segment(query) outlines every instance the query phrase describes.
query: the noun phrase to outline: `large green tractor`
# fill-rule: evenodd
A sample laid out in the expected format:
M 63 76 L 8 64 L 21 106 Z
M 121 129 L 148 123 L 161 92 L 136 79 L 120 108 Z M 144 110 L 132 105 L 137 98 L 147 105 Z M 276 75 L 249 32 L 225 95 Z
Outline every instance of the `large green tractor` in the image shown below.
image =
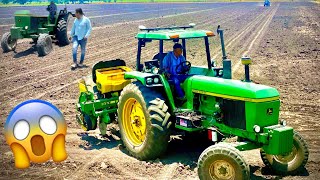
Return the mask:
M 214 145 L 209 146 L 200 156 L 198 162 L 198 174 L 201 179 L 250 179 L 250 169 L 240 152 L 245 150 L 260 149 L 261 157 L 266 166 L 281 174 L 290 174 L 295 173 L 303 169 L 308 159 L 308 149 L 305 140 L 292 127 L 286 126 L 286 121 L 279 119 L 280 102 L 279 97 L 279 92 L 274 88 L 251 82 L 249 75 L 249 66 L 252 60 L 246 56 L 240 59 L 245 68 L 245 80 L 233 80 L 231 76 L 231 62 L 227 57 L 224 46 L 223 31 L 219 27 L 217 31 L 221 40 L 223 59 L 223 67 L 216 67 L 210 56 L 209 38 L 215 37 L 213 31 L 197 30 L 191 26 L 160 28 L 150 28 L 140 27 L 141 31 L 136 36 L 138 43 L 136 65 L 136 69 L 132 70 L 126 66 L 125 61 L 121 60 L 102 61 L 93 66 L 92 75 L 79 81 L 80 95 L 77 107 L 79 112 L 77 120 L 85 131 L 96 129 L 98 125 L 102 135 L 106 133 L 106 125 L 112 121 L 117 119 L 120 128 L 120 132 L 123 143 L 131 155 L 141 160 L 155 159 L 166 151 L 170 135 L 174 132 L 183 131 L 196 134 L 207 133 L 207 137 Z M 188 62 L 181 64 L 181 73 L 190 75 L 181 85 L 186 95 L 186 101 L 182 101 L 176 98 L 175 91 L 170 82 L 164 74 L 162 67 L 162 62 L 165 55 L 164 48 L 164 42 L 181 42 L 183 47 L 183 55 L 188 59 L 186 44 L 191 39 L 203 39 L 205 47 L 207 66 L 193 66 Z M 159 41 L 159 51 L 152 60 L 141 60 L 142 50 L 152 41 Z M 237 142 L 221 141 L 227 137 L 237 137 Z
M 70 43 L 69 39 L 69 35 L 68 31 L 70 31 L 72 27 L 74 14 L 68 12 L 66 8 L 65 8 L 55 15 L 54 19 L 51 19 L 50 16 L 40 16 L 31 14 L 29 10 L 20 10 L 15 12 L 15 26 L 11 27 L 10 32 L 5 33 L 2 37 L 1 42 L 1 46 L 4 52 L 14 51 L 17 45 L 18 39 L 31 38 L 36 45 L 39 56 L 44 56 L 50 53 L 53 49 L 52 40 L 57 40 L 60 46 L 64 46 Z

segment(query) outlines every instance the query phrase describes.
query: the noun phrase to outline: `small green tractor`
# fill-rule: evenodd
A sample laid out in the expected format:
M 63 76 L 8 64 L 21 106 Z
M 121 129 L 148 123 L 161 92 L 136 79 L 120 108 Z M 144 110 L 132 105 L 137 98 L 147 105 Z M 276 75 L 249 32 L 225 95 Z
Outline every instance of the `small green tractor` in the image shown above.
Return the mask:
M 1 46 L 4 52 L 14 51 L 17 45 L 17 40 L 25 38 L 31 38 L 36 45 L 39 56 L 44 56 L 48 54 L 52 51 L 53 47 L 52 43 L 52 39 L 56 39 L 60 46 L 64 46 L 70 44 L 68 31 L 70 31 L 73 23 L 72 19 L 75 15 L 70 12 L 69 13 L 65 7 L 63 10 L 56 14 L 53 20 L 48 16 L 43 16 L 33 15 L 27 10 L 20 10 L 15 12 L 15 26 L 11 27 L 10 32 L 5 33 L 2 37 L 1 42 Z
M 261 157 L 266 166 L 281 174 L 290 174 L 295 173 L 303 169 L 308 159 L 308 148 L 304 139 L 293 128 L 286 125 L 286 121 L 279 119 L 280 102 L 278 91 L 274 88 L 251 82 L 249 75 L 249 66 L 251 59 L 247 57 L 241 58 L 241 62 L 245 67 L 245 80 L 232 80 L 231 62 L 227 57 L 224 45 L 223 30 L 218 27 L 217 32 L 220 38 L 223 56 L 222 67 L 216 67 L 215 63 L 210 57 L 209 39 L 216 35 L 211 31 L 194 29 L 194 23 L 188 26 L 160 28 L 146 28 L 141 26 L 140 31 L 136 36 L 138 42 L 136 64 L 135 70 L 131 70 L 124 61 L 119 59 L 99 62 L 93 66 L 92 75 L 79 80 L 80 97 L 77 106 L 77 121 L 85 131 L 94 130 L 99 126 L 101 134 L 106 134 L 106 125 L 114 120 L 118 122 L 123 143 L 131 155 L 141 160 L 147 160 L 157 158 L 166 151 L 171 132 L 181 132 L 198 134 L 205 133 L 207 138 L 213 144 L 203 151 L 198 160 L 198 174 L 200 179 L 250 179 L 250 169 L 240 152 L 245 150 L 260 149 Z M 175 95 L 175 90 L 165 75 L 161 65 L 166 53 L 164 49 L 164 42 L 182 43 L 184 56 L 188 60 L 186 45 L 190 39 L 203 39 L 205 47 L 207 66 L 192 66 L 190 62 L 180 64 L 182 70 L 181 74 L 188 74 L 189 76 L 181 85 L 186 95 L 186 101 L 178 100 Z M 152 41 L 159 41 L 159 51 L 152 60 L 141 60 L 142 49 Z M 231 142 L 222 140 L 228 137 L 236 137 L 237 141 Z

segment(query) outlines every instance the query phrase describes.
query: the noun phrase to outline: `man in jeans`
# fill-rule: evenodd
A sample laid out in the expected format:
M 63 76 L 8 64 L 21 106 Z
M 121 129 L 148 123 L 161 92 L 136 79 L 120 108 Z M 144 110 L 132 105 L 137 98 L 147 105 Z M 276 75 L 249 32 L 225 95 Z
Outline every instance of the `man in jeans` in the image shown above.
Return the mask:
M 73 60 L 74 64 L 72 66 L 73 70 L 74 69 L 78 67 L 83 67 L 83 63 L 85 55 L 87 41 L 90 34 L 92 30 L 92 28 L 90 20 L 85 16 L 84 16 L 83 12 L 81 8 L 79 8 L 74 11 L 76 11 L 75 16 L 76 14 L 76 18 L 73 24 L 71 31 L 71 36 L 73 43 L 73 50 L 72 48 L 73 56 Z M 81 48 L 81 56 L 79 64 L 77 62 L 77 51 L 79 44 Z
M 180 83 L 184 82 L 188 75 L 184 74 L 177 74 L 176 69 L 179 64 L 186 61 L 184 56 L 182 54 L 182 50 L 183 48 L 181 44 L 177 43 L 173 46 L 173 51 L 170 52 L 164 57 L 163 62 L 163 67 L 165 71 L 166 75 L 169 80 L 172 80 L 172 84 L 173 84 L 176 91 L 177 97 L 178 95 L 177 99 L 182 100 L 186 99 L 185 98 L 185 95 L 180 85 Z

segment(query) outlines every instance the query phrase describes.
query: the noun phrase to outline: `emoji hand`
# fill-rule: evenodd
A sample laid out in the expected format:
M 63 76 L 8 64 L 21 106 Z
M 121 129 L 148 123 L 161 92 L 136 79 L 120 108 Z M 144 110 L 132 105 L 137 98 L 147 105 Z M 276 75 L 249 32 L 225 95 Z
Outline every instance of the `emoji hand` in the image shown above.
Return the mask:
M 54 162 L 60 162 L 65 160 L 66 158 L 67 160 L 67 154 L 65 148 L 65 136 L 61 134 L 59 134 L 55 139 L 53 143 L 53 145 L 52 158 Z
M 17 143 L 12 143 L 14 144 L 10 144 L 12 145 L 10 146 L 15 158 L 15 167 L 20 169 L 24 169 L 29 167 L 30 165 L 30 161 L 26 151 L 25 150 L 21 145 Z

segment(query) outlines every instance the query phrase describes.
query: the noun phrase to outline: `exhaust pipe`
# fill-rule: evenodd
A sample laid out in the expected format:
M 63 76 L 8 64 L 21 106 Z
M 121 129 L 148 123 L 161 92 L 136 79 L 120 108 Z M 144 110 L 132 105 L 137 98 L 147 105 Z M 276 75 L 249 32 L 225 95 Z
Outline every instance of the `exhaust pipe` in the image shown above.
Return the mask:
M 223 31 L 225 30 L 221 29 L 220 30 L 220 25 L 218 25 L 217 30 L 217 34 L 221 35 L 220 36 L 221 43 L 221 47 L 223 58 L 222 56 L 223 62 L 223 78 L 228 79 L 232 79 L 231 64 L 231 60 L 226 58 L 228 57 L 227 56 L 225 48 L 224 39 Z
M 252 61 L 250 57 L 245 57 L 247 56 L 241 58 L 241 63 L 244 65 L 245 69 L 245 80 L 243 81 L 247 82 L 251 82 L 250 78 L 249 65 L 250 65 Z

